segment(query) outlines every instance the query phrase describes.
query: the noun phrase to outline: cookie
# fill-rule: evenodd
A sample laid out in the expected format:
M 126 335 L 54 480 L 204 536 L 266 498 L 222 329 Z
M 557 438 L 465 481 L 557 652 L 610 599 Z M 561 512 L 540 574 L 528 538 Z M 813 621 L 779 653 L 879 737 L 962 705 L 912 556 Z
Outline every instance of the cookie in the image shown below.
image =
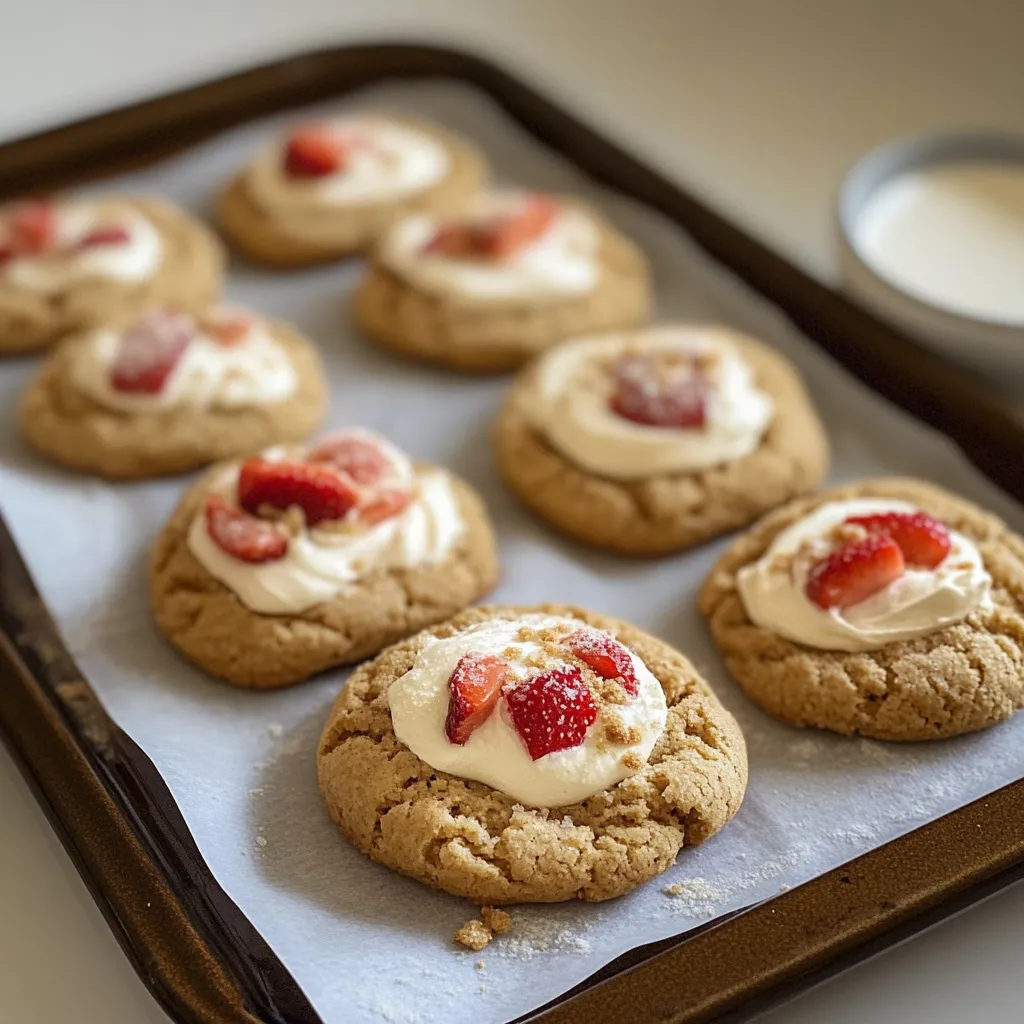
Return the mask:
M 414 213 L 442 211 L 461 203 L 481 186 L 487 175 L 486 161 L 474 146 L 446 130 L 418 119 L 365 115 L 314 125 L 299 126 L 267 147 L 248 168 L 231 180 L 221 192 L 216 203 L 216 218 L 225 237 L 250 260 L 270 266 L 297 267 L 333 261 L 365 250 L 396 220 Z
M 546 605 L 534 608 L 500 606 L 475 608 L 390 648 L 355 672 L 332 707 L 318 750 L 318 776 L 326 807 L 344 837 L 372 859 L 429 885 L 483 904 L 610 899 L 656 877 L 673 863 L 681 848 L 703 842 L 726 824 L 740 807 L 747 779 L 746 749 L 740 729 L 687 659 L 670 646 L 621 621 L 568 606 Z M 460 733 L 471 719 L 461 714 L 453 730 L 452 719 L 466 693 L 480 695 L 482 677 L 466 669 L 467 664 L 507 671 L 498 702 L 481 721 L 479 711 L 469 740 Z M 589 702 L 593 702 L 585 734 L 576 729 Z M 559 699 L 554 716 L 546 716 L 544 703 Z
M 99 326 L 128 324 L 147 309 L 166 306 L 197 312 L 209 306 L 220 294 L 223 258 L 220 243 L 204 225 L 173 205 L 155 198 L 93 198 L 16 202 L 0 209 L 0 355 L 24 353 L 49 347 L 65 337 Z
M 328 395 L 320 360 L 312 344 L 287 324 L 265 320 L 238 308 L 219 307 L 197 317 L 164 309 L 149 312 L 123 331 L 103 327 L 65 340 L 47 359 L 21 398 L 17 421 L 22 437 L 41 454 L 69 468 L 113 479 L 137 479 L 178 473 L 275 444 L 302 440 L 315 430 L 324 415 Z
M 742 688 L 766 711 L 791 724 L 896 741 L 937 739 L 980 730 L 1007 718 L 1024 705 L 1024 542 L 996 517 L 954 495 L 918 480 L 892 478 L 859 482 L 792 502 L 763 519 L 727 551 L 703 585 L 698 602 L 727 666 Z
M 641 252 L 596 212 L 575 201 L 536 194 L 506 191 L 482 194 L 456 216 L 447 219 L 425 216 L 407 218 L 386 234 L 372 254 L 368 270 L 354 297 L 354 318 L 359 329 L 380 346 L 404 356 L 466 372 L 501 372 L 516 368 L 532 356 L 580 333 L 638 325 L 648 319 L 652 301 L 649 268 Z
M 156 624 L 177 649 L 213 675 L 240 687 L 273 688 L 295 684 L 325 669 L 362 660 L 403 637 L 450 616 L 488 591 L 496 582 L 498 566 L 494 532 L 483 503 L 470 486 L 441 468 L 415 464 L 402 452 L 369 431 L 348 430 L 306 447 L 276 448 L 259 457 L 218 465 L 187 493 L 154 544 L 149 564 L 149 595 Z
M 798 373 L 784 357 L 758 341 L 719 326 L 671 325 L 584 339 L 546 353 L 517 377 L 497 418 L 494 434 L 496 459 L 504 480 L 526 505 L 566 535 L 594 547 L 626 555 L 658 556 L 686 549 L 751 522 L 767 510 L 818 485 L 827 468 L 827 438 Z

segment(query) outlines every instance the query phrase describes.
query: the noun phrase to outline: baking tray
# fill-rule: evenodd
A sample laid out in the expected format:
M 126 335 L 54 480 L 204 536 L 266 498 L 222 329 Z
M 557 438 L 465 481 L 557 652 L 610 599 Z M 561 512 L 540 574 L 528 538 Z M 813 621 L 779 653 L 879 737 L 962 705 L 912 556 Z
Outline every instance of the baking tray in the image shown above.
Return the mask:
M 360 87 L 392 78 L 441 77 L 469 83 L 491 97 L 533 134 L 597 180 L 657 209 L 786 314 L 810 337 L 871 387 L 950 437 L 984 473 L 1019 499 L 1024 498 L 1024 478 L 1015 471 L 1024 448 L 1024 428 L 1013 407 L 983 385 L 888 328 L 813 280 L 505 72 L 473 56 L 431 47 L 391 45 L 344 48 L 298 57 L 0 147 L 0 197 L 78 183 L 145 165 L 257 116 L 346 94 Z M 165 783 L 144 753 L 113 723 L 70 658 L 7 532 L 0 531 L 0 725 L 57 830 L 144 981 L 176 1020 L 314 1024 L 318 1016 L 285 967 L 211 876 Z M 521 1019 L 553 1021 L 700 1021 L 735 1012 L 747 1014 L 858 960 L 1024 875 L 1024 782 L 1016 782 L 801 886 L 724 920 L 621 956 L 555 1002 Z

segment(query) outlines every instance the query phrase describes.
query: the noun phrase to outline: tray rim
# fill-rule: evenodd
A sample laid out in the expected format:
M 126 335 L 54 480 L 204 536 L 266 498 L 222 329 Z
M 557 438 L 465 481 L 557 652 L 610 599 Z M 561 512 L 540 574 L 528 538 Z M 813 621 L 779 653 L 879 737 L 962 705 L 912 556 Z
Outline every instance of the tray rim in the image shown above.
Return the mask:
M 713 256 L 785 311 L 800 329 L 873 389 L 952 438 L 993 481 L 1024 501 L 1024 481 L 1015 473 L 1015 454 L 1024 450 L 1024 424 L 1005 399 L 960 369 L 882 324 L 763 245 L 490 60 L 444 47 L 411 43 L 370 43 L 319 50 L 267 64 L 0 145 L 0 197 L 83 182 L 156 162 L 248 119 L 334 97 L 387 78 L 441 77 L 458 79 L 483 91 L 541 140 L 569 157 L 587 174 L 663 212 Z M 161 1004 L 179 1021 L 314 1024 L 320 1020 L 282 964 L 210 875 L 182 821 L 145 821 L 140 811 L 154 812 L 154 793 L 177 811 L 153 764 L 112 721 L 68 655 L 0 518 L 0 730 L 136 970 Z M 765 1004 L 841 969 L 1024 876 L 1024 780 L 1020 780 L 762 904 L 684 937 L 630 952 L 548 1006 L 519 1019 L 553 1024 L 631 1020 L 696 1022 Z M 198 872 L 199 901 L 184 898 L 166 876 L 167 864 L 184 859 Z M 225 948 L 225 935 L 240 948 Z

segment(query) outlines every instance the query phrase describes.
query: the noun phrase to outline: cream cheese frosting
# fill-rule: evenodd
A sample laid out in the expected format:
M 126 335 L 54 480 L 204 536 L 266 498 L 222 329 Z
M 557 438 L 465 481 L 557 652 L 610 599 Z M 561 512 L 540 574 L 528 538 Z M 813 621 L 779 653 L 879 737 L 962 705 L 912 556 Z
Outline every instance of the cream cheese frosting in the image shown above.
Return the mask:
M 88 278 L 102 277 L 127 283 L 147 280 L 158 271 L 163 255 L 163 241 L 159 231 L 147 218 L 133 208 L 83 202 L 57 203 L 55 214 L 57 221 L 55 249 L 36 255 L 20 255 L 0 267 L 0 274 L 17 287 L 46 294 L 59 293 Z M 77 244 L 92 230 L 102 226 L 122 227 L 129 233 L 128 242 L 110 245 L 99 245 L 76 249 Z
M 708 327 L 666 326 L 629 334 L 624 333 L 575 341 L 550 350 L 538 360 L 535 371 L 536 397 L 523 408 L 532 426 L 564 456 L 587 472 L 617 480 L 638 480 L 664 474 L 691 472 L 743 457 L 757 449 L 774 413 L 773 399 L 757 388 L 751 369 L 728 337 L 728 332 Z M 710 386 L 705 425 L 699 428 L 664 427 L 635 423 L 615 413 L 609 405 L 616 383 L 606 367 L 625 354 L 661 351 L 683 351 L 696 355 L 711 354 L 718 358 L 707 373 Z
M 444 639 L 428 638 L 410 670 L 393 682 L 387 692 L 395 734 L 415 755 L 435 769 L 491 786 L 527 806 L 558 807 L 581 801 L 611 787 L 636 772 L 623 763 L 629 753 L 646 762 L 664 728 L 668 710 L 661 685 L 642 661 L 630 652 L 639 687 L 638 696 L 628 704 L 614 706 L 626 726 L 636 729 L 640 737 L 635 743 L 619 745 L 608 742 L 598 716 L 581 745 L 532 759 L 510 720 L 504 699 L 462 746 L 449 742 L 444 731 L 449 699 L 448 681 L 462 655 L 472 653 L 507 656 L 510 651 L 518 652 L 512 663 L 512 673 L 523 679 L 530 671 L 520 659 L 543 650 L 538 642 L 519 640 L 518 631 L 524 625 L 536 630 L 564 624 L 583 626 L 582 622 L 550 616 L 528 615 L 516 620 L 491 619 Z
M 116 360 L 120 341 L 119 333 L 110 329 L 98 329 L 85 336 L 73 349 L 69 369 L 71 383 L 75 388 L 101 405 L 115 411 L 141 413 L 186 406 L 198 409 L 215 408 L 229 409 L 280 402 L 289 398 L 298 387 L 298 376 L 286 349 L 274 339 L 265 322 L 253 317 L 245 335 L 231 344 L 223 344 L 202 331 L 197 324 L 195 334 L 161 390 L 155 394 L 130 393 L 116 390 L 111 383 L 111 370 Z
M 411 487 L 415 497 L 403 512 L 362 529 L 336 530 L 323 523 L 291 536 L 287 553 L 282 559 L 260 563 L 245 562 L 228 555 L 210 537 L 202 508 L 198 509 L 186 537 L 189 549 L 206 570 L 236 594 L 249 609 L 260 614 L 298 614 L 341 593 L 346 586 L 377 569 L 442 562 L 462 534 L 464 525 L 449 475 L 439 470 L 418 472 L 404 453 L 368 431 L 349 431 L 353 435 L 371 439 L 384 451 L 393 466 L 393 484 Z M 210 490 L 233 501 L 238 482 L 239 466 L 227 469 Z M 262 458 L 280 460 L 302 456 L 299 451 L 279 446 L 262 453 Z
M 796 642 L 819 649 L 851 652 L 875 650 L 894 642 L 922 637 L 962 620 L 977 610 L 991 607 L 991 580 L 979 551 L 969 538 L 950 529 L 951 551 L 934 570 L 908 566 L 904 575 L 867 599 L 849 607 L 824 610 L 806 596 L 807 578 L 813 564 L 830 552 L 829 532 L 850 517 L 890 512 L 915 512 L 919 510 L 907 502 L 866 498 L 826 503 L 779 534 L 759 561 L 742 568 L 737 576 L 737 588 L 749 618 L 757 625 Z
M 552 224 L 542 235 L 507 258 L 496 260 L 464 259 L 424 251 L 438 230 L 450 222 L 424 215 L 409 216 L 396 224 L 385 235 L 376 254 L 382 264 L 421 291 L 456 300 L 461 298 L 481 302 L 497 302 L 525 299 L 533 301 L 586 294 L 596 288 L 601 273 L 598 258 L 600 235 L 595 222 L 582 210 L 561 206 Z M 527 199 L 525 192 L 505 191 L 478 195 L 462 214 L 469 219 L 482 219 L 512 211 Z
M 364 141 L 352 146 L 343 167 L 332 173 L 318 178 L 297 178 L 286 173 L 283 160 L 284 143 L 278 140 L 266 148 L 249 168 L 246 179 L 251 195 L 259 204 L 283 216 L 314 213 L 325 208 L 394 202 L 435 185 L 449 173 L 451 158 L 443 143 L 416 129 L 384 118 L 348 118 L 329 122 L 327 128 Z

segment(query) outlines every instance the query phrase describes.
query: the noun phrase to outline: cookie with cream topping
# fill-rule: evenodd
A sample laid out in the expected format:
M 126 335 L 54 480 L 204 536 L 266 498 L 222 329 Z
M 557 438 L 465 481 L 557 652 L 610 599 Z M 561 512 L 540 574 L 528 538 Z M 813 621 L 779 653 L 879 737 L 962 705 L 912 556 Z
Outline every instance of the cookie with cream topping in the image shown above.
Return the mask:
M 597 336 L 569 342 L 535 360 L 514 382 L 495 424 L 495 455 L 504 480 L 529 507 L 569 536 L 592 546 L 628 555 L 663 555 L 688 548 L 751 522 L 767 510 L 817 486 L 827 468 L 828 448 L 825 434 L 797 371 L 780 355 L 758 341 L 722 327 L 678 324 Z
M 325 669 L 362 660 L 419 629 L 449 617 L 490 590 L 499 574 L 495 538 L 485 507 L 474 489 L 444 469 L 414 463 L 405 453 L 370 431 L 350 428 L 306 446 L 278 446 L 248 459 L 218 465 L 186 494 L 154 545 L 149 564 L 149 596 L 158 627 L 185 656 L 223 680 L 241 687 L 272 688 L 295 684 Z
M 220 294 L 223 256 L 219 242 L 203 224 L 167 202 L 153 198 L 106 197 L 93 199 L 62 198 L 18 201 L 0 206 L 0 355 L 24 353 L 46 348 L 70 335 L 99 326 L 128 323 L 146 309 L 166 305 L 195 312 L 209 306 Z
M 652 302 L 649 269 L 641 252 L 596 212 L 575 201 L 536 193 L 507 190 L 480 194 L 456 215 L 440 217 L 426 215 L 406 218 L 385 234 L 372 253 L 369 271 L 354 295 L 354 319 L 366 335 L 381 346 L 406 356 L 468 372 L 502 372 L 517 367 L 534 355 L 580 333 L 634 326 L 647 320 Z
M 483 904 L 609 899 L 623 894 L 667 870 L 683 847 L 700 843 L 722 828 L 738 810 L 747 783 L 746 749 L 739 728 L 683 654 L 624 622 L 569 606 L 532 607 L 477 607 L 390 648 L 356 671 L 332 707 L 317 754 L 320 788 L 330 814 L 347 840 L 378 862 L 432 886 Z
M 486 161 L 473 145 L 441 128 L 421 120 L 365 113 L 296 126 L 268 144 L 249 166 L 228 183 L 217 200 L 217 220 L 227 239 L 251 260 L 273 266 L 301 266 L 333 261 L 367 249 L 395 220 L 410 214 L 443 211 L 463 202 L 482 185 L 487 175 Z
M 1024 706 L 1024 542 L 994 516 L 960 498 L 922 481 L 895 478 L 863 481 L 790 503 L 765 518 L 728 550 L 704 584 L 698 602 L 729 670 L 747 693 L 768 712 L 789 723 L 890 740 L 938 739 L 979 730 L 1005 719 Z
M 183 472 L 274 444 L 301 441 L 317 428 L 327 404 L 327 388 L 315 346 L 291 327 L 236 307 L 218 306 L 197 315 L 169 309 L 150 310 L 123 329 L 103 327 L 67 339 L 48 358 L 28 386 L 19 407 L 18 424 L 23 438 L 40 453 L 70 468 L 114 479 L 139 479 Z

